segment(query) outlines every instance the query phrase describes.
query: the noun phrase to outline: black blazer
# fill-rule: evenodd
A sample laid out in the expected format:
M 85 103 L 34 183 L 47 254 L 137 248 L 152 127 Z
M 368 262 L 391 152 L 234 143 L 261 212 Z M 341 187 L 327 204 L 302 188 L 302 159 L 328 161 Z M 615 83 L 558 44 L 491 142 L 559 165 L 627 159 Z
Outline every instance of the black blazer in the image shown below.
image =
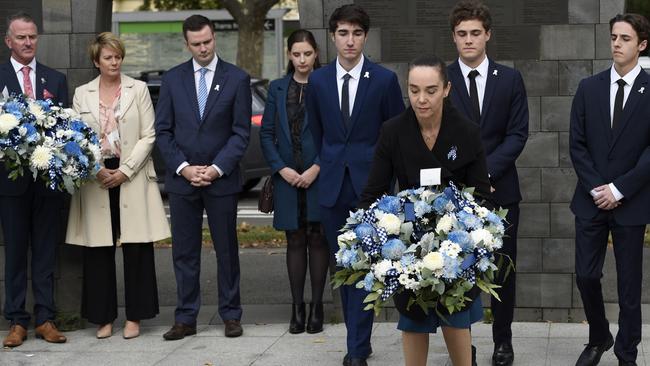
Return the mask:
M 393 177 L 397 177 L 400 190 L 420 187 L 420 169 L 441 168 L 441 182 L 453 181 L 469 187 L 475 187 L 478 193 L 488 198 L 490 189 L 485 153 L 481 142 L 480 127 L 462 116 L 447 100 L 444 105 L 441 126 L 433 150 L 429 150 L 421 134 L 414 112 L 410 107 L 401 114 L 385 122 L 382 126 L 368 181 L 360 199 L 360 207 L 367 207 L 378 198 L 389 191 Z

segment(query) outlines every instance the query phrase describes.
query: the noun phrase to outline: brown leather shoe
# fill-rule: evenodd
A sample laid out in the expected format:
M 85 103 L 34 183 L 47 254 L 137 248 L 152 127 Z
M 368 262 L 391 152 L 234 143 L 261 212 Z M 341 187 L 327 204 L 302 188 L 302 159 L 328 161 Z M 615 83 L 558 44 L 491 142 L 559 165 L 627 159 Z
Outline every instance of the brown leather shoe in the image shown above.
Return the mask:
M 228 337 L 238 337 L 242 335 L 243 334 L 243 330 L 241 326 L 240 321 L 235 319 L 232 319 L 228 320 L 224 320 L 225 328 L 225 336 Z
M 196 333 L 196 327 L 195 327 L 181 323 L 175 323 L 169 331 L 162 335 L 165 340 L 178 340 L 182 339 L 186 336 L 195 335 Z
M 17 324 L 13 324 L 10 328 L 9 332 L 6 338 L 4 339 L 3 344 L 4 347 L 15 347 L 19 346 L 26 340 L 27 336 L 27 329 Z
M 53 322 L 48 320 L 39 326 L 35 327 L 35 334 L 36 338 L 44 339 L 46 341 L 52 343 L 66 343 L 67 339 L 56 327 Z

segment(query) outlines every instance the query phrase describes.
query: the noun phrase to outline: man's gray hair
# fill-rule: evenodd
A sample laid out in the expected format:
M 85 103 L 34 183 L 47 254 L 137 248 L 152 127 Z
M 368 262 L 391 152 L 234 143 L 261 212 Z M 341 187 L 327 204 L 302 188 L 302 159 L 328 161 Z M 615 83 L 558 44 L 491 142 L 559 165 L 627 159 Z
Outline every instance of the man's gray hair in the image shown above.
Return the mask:
M 6 30 L 6 35 L 10 35 L 10 26 L 13 21 L 17 20 L 21 20 L 25 22 L 32 23 L 36 24 L 34 20 L 28 13 L 21 11 L 18 12 L 8 16 L 6 20 L 7 29 Z

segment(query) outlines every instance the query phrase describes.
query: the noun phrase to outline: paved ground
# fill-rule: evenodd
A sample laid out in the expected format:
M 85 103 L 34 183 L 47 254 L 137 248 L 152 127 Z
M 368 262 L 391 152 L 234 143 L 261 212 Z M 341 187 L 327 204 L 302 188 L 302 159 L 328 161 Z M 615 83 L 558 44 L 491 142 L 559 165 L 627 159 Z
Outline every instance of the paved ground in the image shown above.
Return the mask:
M 68 343 L 60 345 L 51 344 L 35 339 L 31 330 L 27 341 L 19 348 L 0 350 L 0 365 L 66 365 L 134 365 L 259 366 L 330 366 L 340 365 L 345 352 L 345 328 L 342 324 L 326 325 L 324 332 L 313 335 L 304 334 L 292 335 L 287 332 L 287 324 L 262 322 L 263 309 L 250 310 L 248 320 L 244 325 L 244 336 L 234 339 L 225 338 L 214 307 L 204 307 L 201 313 L 197 335 L 173 342 L 164 341 L 161 336 L 169 327 L 166 323 L 172 319 L 171 307 L 162 309 L 159 317 L 143 324 L 141 336 L 131 340 L 122 340 L 121 329 L 117 329 L 113 337 L 103 340 L 96 339 L 92 328 L 66 333 L 69 339 Z M 545 323 L 515 323 L 513 344 L 516 352 L 515 365 L 546 366 L 573 365 L 587 338 L 587 326 L 583 324 Z M 400 336 L 393 323 L 376 323 L 373 333 L 372 344 L 375 352 L 369 360 L 370 366 L 393 366 L 403 364 Z M 478 365 L 489 365 L 492 348 L 490 325 L 478 323 L 473 329 L 474 343 L 478 349 Z M 433 334 L 430 339 L 429 365 L 450 365 L 441 334 Z M 650 338 L 646 338 L 639 347 L 638 365 L 645 365 L 646 352 L 650 353 Z M 604 355 L 601 365 L 618 365 L 611 350 Z M 650 334 L 650 326 L 644 325 L 644 334 Z M 270 320 L 277 321 L 277 314 L 273 314 Z M 616 325 L 612 325 L 612 332 L 616 331 Z M 123 324 L 122 318 L 115 324 Z

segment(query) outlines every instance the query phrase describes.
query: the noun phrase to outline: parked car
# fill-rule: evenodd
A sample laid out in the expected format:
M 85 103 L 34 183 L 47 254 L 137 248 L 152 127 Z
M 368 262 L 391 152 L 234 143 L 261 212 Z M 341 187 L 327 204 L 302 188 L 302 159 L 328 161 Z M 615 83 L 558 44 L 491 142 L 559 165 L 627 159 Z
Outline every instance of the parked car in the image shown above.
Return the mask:
M 265 160 L 260 146 L 259 135 L 267 94 L 267 80 L 252 78 L 250 83 L 252 98 L 252 106 L 251 129 L 249 144 L 244 156 L 240 162 L 240 168 L 243 180 L 243 190 L 247 191 L 256 186 L 262 177 L 272 174 Z M 136 78 L 146 82 L 155 108 L 159 97 L 162 76 L 164 70 L 142 71 Z M 164 191 L 165 164 L 156 146 L 152 154 L 159 184 Z

